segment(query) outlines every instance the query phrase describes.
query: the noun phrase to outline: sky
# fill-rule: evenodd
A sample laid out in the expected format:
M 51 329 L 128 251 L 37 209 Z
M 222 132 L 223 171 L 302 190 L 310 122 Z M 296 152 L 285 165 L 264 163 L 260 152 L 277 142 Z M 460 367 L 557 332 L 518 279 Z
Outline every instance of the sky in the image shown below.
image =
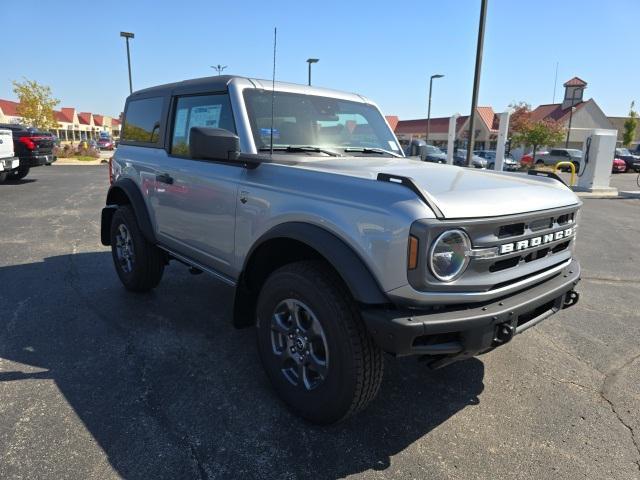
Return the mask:
M 11 82 L 25 77 L 49 86 L 64 107 L 116 116 L 121 112 L 128 90 L 125 42 L 119 31 L 135 32 L 131 50 L 134 89 L 215 74 L 210 65 L 229 65 L 224 73 L 271 79 L 273 27 L 278 27 L 277 80 L 307 83 L 307 57 L 320 58 L 313 68 L 313 85 L 360 93 L 375 101 L 386 115 L 398 115 L 401 119 L 426 118 L 429 76 L 435 73 L 446 76 L 433 82 L 432 118 L 470 111 L 480 6 L 480 0 L 394 0 L 250 1 L 236 0 L 183 1 L 112 0 L 108 2 L 31 0 L 28 13 L 13 11 L 14 21 L 3 21 L 3 38 L 17 42 L 13 48 L 4 48 L 0 63 L 0 99 L 15 99 Z M 478 104 L 492 106 L 498 113 L 517 100 L 536 105 L 553 101 L 555 68 L 559 63 L 556 101 L 561 101 L 563 82 L 577 75 L 589 83 L 584 98 L 593 97 L 608 116 L 626 116 L 632 99 L 640 103 L 640 59 L 636 56 L 639 39 L 640 0 L 488 0 L 483 62 Z

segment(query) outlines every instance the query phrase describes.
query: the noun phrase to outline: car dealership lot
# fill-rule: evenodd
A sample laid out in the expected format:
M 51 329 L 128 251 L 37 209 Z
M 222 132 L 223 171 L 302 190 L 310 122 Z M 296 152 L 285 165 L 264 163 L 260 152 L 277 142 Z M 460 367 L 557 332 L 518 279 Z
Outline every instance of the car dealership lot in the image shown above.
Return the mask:
M 191 276 L 185 267 L 172 263 L 159 287 L 152 294 L 136 295 L 124 291 L 112 267 L 110 252 L 99 244 L 99 215 L 109 180 L 105 166 L 55 166 L 35 169 L 23 182 L 0 185 L 0 430 L 0 478 L 336 478 L 348 476 L 374 478 L 640 478 L 640 291 L 640 200 L 585 200 L 578 236 L 578 255 L 583 267 L 580 304 L 515 338 L 510 344 L 487 355 L 432 372 L 413 357 L 386 363 L 387 373 L 379 396 L 367 411 L 341 425 L 329 428 L 312 427 L 287 412 L 272 392 L 257 357 L 253 330 L 234 330 L 230 323 L 229 296 L 222 285 L 205 275 Z M 635 186 L 635 174 L 613 176 L 624 191 Z

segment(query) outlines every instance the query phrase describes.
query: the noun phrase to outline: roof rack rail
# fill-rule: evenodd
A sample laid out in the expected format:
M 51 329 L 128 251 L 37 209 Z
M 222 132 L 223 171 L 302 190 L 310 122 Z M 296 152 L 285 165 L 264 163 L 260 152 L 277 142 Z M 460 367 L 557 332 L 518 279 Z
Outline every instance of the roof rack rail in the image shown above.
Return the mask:
M 408 177 L 384 173 L 378 173 L 376 180 L 391 183 L 399 184 L 413 191 L 419 199 L 423 201 L 434 213 L 437 219 L 443 219 L 444 215 L 442 212 L 429 197 L 426 193 L 419 188 L 412 178 Z

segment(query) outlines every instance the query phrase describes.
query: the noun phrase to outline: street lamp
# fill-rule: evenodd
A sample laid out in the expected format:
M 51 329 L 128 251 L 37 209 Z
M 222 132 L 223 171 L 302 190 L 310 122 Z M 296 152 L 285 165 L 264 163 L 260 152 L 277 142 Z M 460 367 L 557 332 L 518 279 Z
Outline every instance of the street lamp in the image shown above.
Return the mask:
M 308 85 L 311 86 L 311 64 L 316 63 L 318 63 L 319 59 L 315 58 L 309 58 L 305 61 L 308 63 Z
M 132 92 L 132 87 L 131 66 L 130 57 L 129 40 L 130 38 L 134 38 L 134 33 L 128 32 L 120 32 L 120 36 L 125 38 L 126 40 L 127 55 L 128 69 L 129 79 L 130 95 Z
M 474 123 L 475 114 L 477 107 L 477 102 L 483 54 L 484 34 L 485 29 L 487 5 L 488 0 L 481 0 L 481 7 L 478 34 L 473 89 L 471 110 L 469 120 L 468 136 L 467 155 L 467 166 L 472 166 L 473 154 L 475 140 Z
M 427 122 L 426 139 L 426 143 L 430 142 L 429 141 L 430 129 L 430 115 L 431 105 L 432 87 L 433 79 L 441 78 L 445 76 L 441 74 L 433 74 L 435 75 L 431 75 L 430 80 L 429 88 L 428 105 L 428 118 Z
M 568 148 L 569 144 L 569 140 L 571 129 L 572 122 L 572 118 L 573 114 L 576 109 L 575 104 L 575 94 L 578 88 L 574 88 L 572 92 L 571 105 L 569 121 L 568 126 L 567 135 L 565 144 L 565 148 Z
M 223 70 L 227 68 L 227 67 L 225 64 L 224 66 L 219 64 L 215 66 L 211 66 L 211 68 L 217 71 L 219 76 L 221 75 Z

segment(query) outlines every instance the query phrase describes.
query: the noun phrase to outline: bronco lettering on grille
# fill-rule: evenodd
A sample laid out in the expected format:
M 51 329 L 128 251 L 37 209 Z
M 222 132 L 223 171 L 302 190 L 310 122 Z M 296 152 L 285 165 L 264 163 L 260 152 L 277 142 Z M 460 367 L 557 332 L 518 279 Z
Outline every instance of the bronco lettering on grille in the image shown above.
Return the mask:
M 567 229 L 527 239 L 500 245 L 499 250 L 500 255 L 524 250 L 535 247 L 555 241 L 568 238 L 572 236 L 574 232 L 574 228 L 569 228 Z

